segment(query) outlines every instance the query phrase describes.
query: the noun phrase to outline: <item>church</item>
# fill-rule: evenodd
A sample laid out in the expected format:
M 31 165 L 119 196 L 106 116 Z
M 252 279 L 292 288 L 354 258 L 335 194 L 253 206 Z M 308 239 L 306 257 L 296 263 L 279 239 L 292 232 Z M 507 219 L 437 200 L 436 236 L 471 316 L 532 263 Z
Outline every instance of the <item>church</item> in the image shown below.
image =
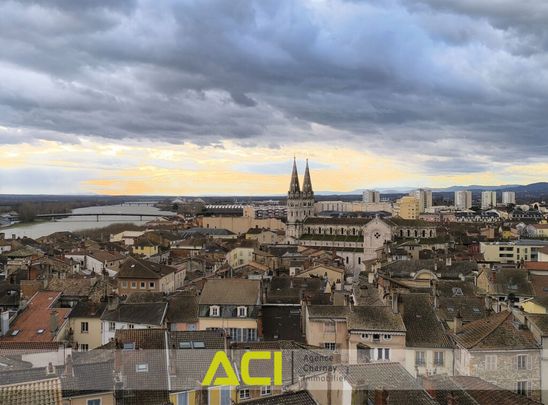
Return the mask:
M 306 163 L 302 189 L 300 185 L 296 161 L 294 159 L 287 201 L 287 222 L 286 235 L 287 243 L 297 244 L 309 247 L 317 247 L 335 251 L 337 255 L 343 258 L 347 268 L 357 273 L 364 269 L 364 262 L 377 258 L 379 250 L 387 243 L 395 240 L 416 239 L 428 239 L 436 237 L 436 225 L 428 222 L 416 220 L 407 220 L 397 217 L 386 218 L 354 217 L 335 217 L 315 216 L 314 211 L 314 205 L 315 201 L 308 161 Z

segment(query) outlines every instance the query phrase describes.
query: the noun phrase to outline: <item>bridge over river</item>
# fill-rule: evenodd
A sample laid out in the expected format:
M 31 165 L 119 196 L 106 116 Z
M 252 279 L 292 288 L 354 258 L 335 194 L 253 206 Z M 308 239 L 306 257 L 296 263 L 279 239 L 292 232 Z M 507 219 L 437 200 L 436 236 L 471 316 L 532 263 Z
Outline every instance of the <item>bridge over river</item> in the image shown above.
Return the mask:
M 61 213 L 39 214 L 36 215 L 36 218 L 53 219 L 61 218 L 78 217 L 96 217 L 97 222 L 99 222 L 100 217 L 138 217 L 141 221 L 145 218 L 158 217 L 174 217 L 177 215 L 175 213 L 171 214 L 159 213 L 119 212 L 88 212 L 84 213 Z

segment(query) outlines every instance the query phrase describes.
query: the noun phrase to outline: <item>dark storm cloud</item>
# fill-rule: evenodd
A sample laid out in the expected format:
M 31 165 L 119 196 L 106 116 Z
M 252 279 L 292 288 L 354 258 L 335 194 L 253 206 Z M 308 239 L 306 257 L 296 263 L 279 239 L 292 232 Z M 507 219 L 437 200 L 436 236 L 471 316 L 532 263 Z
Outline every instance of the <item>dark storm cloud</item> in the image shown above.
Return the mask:
M 41 134 L 56 132 L 68 138 L 90 135 L 115 139 L 142 138 L 176 143 L 189 141 L 210 145 L 224 139 L 237 139 L 244 145 L 278 145 L 297 141 L 336 142 L 331 136 L 313 133 L 313 122 L 345 133 L 344 142 L 398 157 L 412 152 L 427 157 L 425 167 L 479 172 L 487 167 L 477 161 L 481 157 L 513 163 L 547 154 L 548 62 L 544 23 L 548 17 L 548 7 L 544 1 L 476 0 L 445 2 L 426 0 L 374 2 L 346 1 L 321 2 L 212 0 L 196 1 L 40 1 L 6 1 L 0 7 L 0 126 L 26 128 L 29 137 L 43 138 Z

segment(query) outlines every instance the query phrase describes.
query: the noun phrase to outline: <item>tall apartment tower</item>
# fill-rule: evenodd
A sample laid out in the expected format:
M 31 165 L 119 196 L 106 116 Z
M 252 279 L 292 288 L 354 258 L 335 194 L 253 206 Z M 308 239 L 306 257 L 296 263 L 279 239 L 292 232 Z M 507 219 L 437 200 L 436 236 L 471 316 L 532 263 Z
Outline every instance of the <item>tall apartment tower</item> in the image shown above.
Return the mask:
M 488 209 L 495 208 L 497 204 L 497 195 L 496 191 L 483 191 L 481 195 L 481 209 Z
M 308 159 L 306 162 L 306 167 L 303 182 L 303 187 L 301 192 L 299 181 L 296 160 L 294 159 L 292 172 L 287 201 L 287 236 L 296 239 L 302 235 L 302 224 L 306 218 L 313 215 L 314 205 L 314 195 L 312 187 L 308 163 Z
M 380 192 L 375 190 L 364 190 L 363 193 L 362 201 L 365 203 L 379 203 L 380 201 Z
M 472 195 L 471 191 L 463 190 L 459 191 L 454 192 L 454 204 L 457 209 L 468 209 L 472 207 Z
M 506 191 L 502 193 L 502 203 L 505 205 L 516 204 L 516 201 L 515 192 Z
M 416 197 L 419 201 L 419 213 L 423 213 L 427 210 L 425 209 L 432 207 L 432 191 L 428 189 L 418 189 L 409 193 L 409 196 Z

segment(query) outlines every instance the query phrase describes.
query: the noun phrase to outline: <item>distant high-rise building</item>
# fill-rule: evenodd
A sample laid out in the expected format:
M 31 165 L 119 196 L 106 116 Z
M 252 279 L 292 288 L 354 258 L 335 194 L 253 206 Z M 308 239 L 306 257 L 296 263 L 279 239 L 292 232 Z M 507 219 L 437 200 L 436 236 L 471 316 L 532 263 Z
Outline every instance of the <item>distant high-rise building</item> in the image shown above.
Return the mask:
M 409 196 L 415 197 L 419 202 L 419 212 L 422 213 L 426 212 L 426 209 L 432 207 L 432 191 L 428 189 L 418 189 L 409 193 Z
M 362 201 L 365 203 L 379 203 L 380 201 L 380 192 L 375 190 L 364 190 L 363 193 L 363 197 Z
M 420 203 L 419 199 L 413 196 L 404 196 L 396 201 L 394 205 L 394 215 L 399 217 L 403 219 L 412 219 L 410 220 L 418 219 L 420 212 L 419 207 Z
M 515 192 L 506 191 L 502 193 L 502 203 L 505 205 L 516 204 Z
M 496 191 L 483 191 L 481 195 L 481 209 L 488 209 L 496 207 L 497 203 L 497 195 Z
M 463 190 L 459 191 L 454 192 L 454 204 L 457 209 L 467 209 L 471 208 L 472 204 L 472 195 L 471 191 Z

